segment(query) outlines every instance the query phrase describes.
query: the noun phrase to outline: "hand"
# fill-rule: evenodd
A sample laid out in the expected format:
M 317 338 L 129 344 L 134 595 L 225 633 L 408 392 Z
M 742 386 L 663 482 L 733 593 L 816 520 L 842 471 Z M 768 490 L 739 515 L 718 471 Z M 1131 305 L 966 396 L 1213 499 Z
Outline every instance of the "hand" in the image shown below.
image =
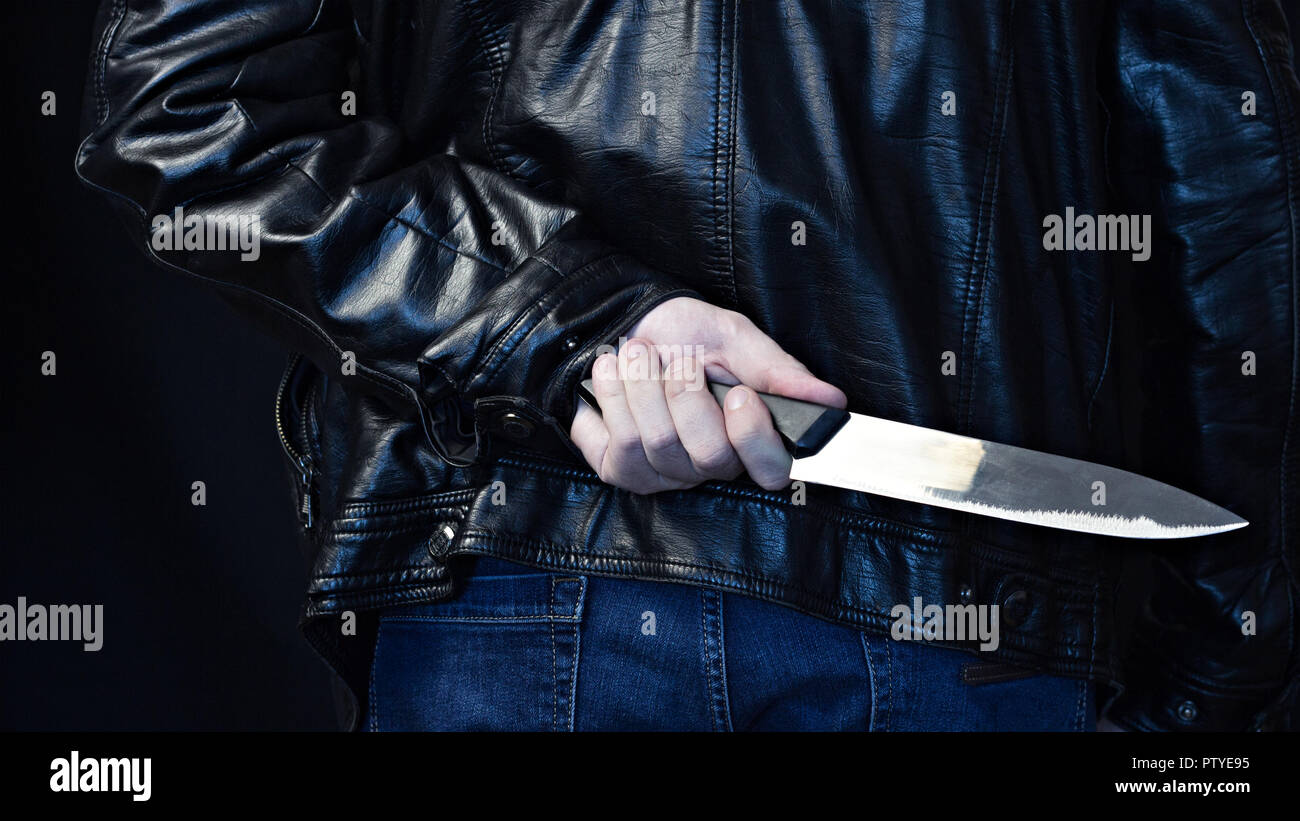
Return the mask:
M 659 304 L 638 322 L 617 354 L 604 353 L 593 363 L 593 392 L 602 411 L 598 414 L 584 404 L 579 407 L 571 428 L 571 437 L 602 481 L 639 494 L 687 488 L 711 479 L 732 480 L 744 472 L 765 489 L 776 490 L 788 485 L 791 459 L 755 390 L 841 408 L 848 402 L 840 390 L 814 376 L 743 315 L 683 296 Z M 738 385 L 726 394 L 724 412 L 706 386 L 706 380 Z

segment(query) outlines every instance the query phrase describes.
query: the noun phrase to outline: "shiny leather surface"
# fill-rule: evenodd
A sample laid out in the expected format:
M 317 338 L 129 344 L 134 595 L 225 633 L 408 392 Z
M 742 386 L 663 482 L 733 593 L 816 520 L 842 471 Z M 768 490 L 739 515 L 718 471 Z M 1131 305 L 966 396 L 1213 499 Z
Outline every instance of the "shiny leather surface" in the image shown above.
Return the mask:
M 757 596 L 863 629 L 887 631 L 893 605 L 913 600 L 1004 604 L 999 660 L 1124 687 L 1111 716 L 1129 728 L 1211 729 L 1277 726 L 1296 690 L 1297 512 L 1297 217 L 1300 212 L 1300 93 L 1283 12 L 1276 2 L 837 2 L 833 0 L 701 0 L 336 2 L 328 0 L 106 0 L 88 78 L 88 136 L 76 159 L 83 180 L 108 194 L 145 249 L 155 213 L 258 213 L 263 232 L 258 261 L 213 251 L 148 251 L 170 272 L 199 276 L 310 361 L 289 374 L 289 425 L 313 462 L 317 515 L 307 535 L 312 572 L 303 625 L 317 648 L 351 680 L 364 665 L 338 637 L 337 614 L 448 596 L 456 555 L 482 553 L 548 567 L 702 584 Z M 595 352 L 662 299 L 688 293 L 745 313 L 798 359 L 848 393 L 852 410 L 1137 470 L 1209 498 L 1251 521 L 1249 529 L 1189 542 L 1154 545 L 1062 533 L 833 489 L 809 488 L 806 505 L 741 480 L 641 498 L 601 485 L 566 439 L 575 391 Z M 1042 220 L 1069 207 L 1086 214 L 1152 214 L 1154 234 L 1147 262 L 1117 252 L 1045 252 Z M 1242 90 L 1256 93 L 1258 112 L 1242 114 Z M 342 112 L 342 91 L 356 92 L 357 114 Z M 1243 352 L 1254 352 L 1256 375 L 1242 374 Z

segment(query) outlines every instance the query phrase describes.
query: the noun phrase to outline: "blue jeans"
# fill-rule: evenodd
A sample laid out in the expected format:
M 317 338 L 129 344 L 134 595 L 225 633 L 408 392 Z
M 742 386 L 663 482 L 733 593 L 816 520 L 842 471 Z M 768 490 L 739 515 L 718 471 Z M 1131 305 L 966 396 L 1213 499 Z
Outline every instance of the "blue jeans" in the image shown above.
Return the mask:
M 962 668 L 988 663 L 971 654 L 839 626 L 773 603 L 686 585 L 551 572 L 482 557 L 457 598 L 442 603 L 392 608 L 381 614 L 363 729 L 380 730 L 598 731 L 603 730 L 1034 730 L 1079 731 L 1093 728 L 1093 687 L 1086 681 L 1039 675 L 974 684 L 963 679 Z

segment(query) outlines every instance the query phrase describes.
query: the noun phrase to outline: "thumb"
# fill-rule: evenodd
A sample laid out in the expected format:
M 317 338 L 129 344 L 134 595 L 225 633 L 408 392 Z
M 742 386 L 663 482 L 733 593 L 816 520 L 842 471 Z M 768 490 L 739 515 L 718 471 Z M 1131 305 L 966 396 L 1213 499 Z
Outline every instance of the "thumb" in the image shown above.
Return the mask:
M 741 317 L 723 337 L 719 353 L 723 365 L 740 383 L 758 391 L 843 409 L 848 399 L 840 389 L 816 377 L 801 363 L 783 349 L 749 320 Z

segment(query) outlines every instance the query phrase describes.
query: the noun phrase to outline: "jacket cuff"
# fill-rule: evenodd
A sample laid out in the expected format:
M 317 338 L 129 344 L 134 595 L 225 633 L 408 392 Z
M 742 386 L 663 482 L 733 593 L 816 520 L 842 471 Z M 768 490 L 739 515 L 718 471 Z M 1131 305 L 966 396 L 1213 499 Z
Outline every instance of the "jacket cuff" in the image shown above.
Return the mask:
M 577 238 L 571 224 L 518 267 L 484 303 L 483 309 L 439 337 L 420 357 L 421 399 L 432 412 L 436 439 L 462 458 L 451 460 L 463 464 L 483 461 L 493 443 L 541 451 L 557 456 L 581 456 L 567 435 L 576 407 L 576 387 L 605 345 L 616 346 L 620 336 L 656 305 L 675 296 L 700 296 L 660 273 L 597 240 Z

